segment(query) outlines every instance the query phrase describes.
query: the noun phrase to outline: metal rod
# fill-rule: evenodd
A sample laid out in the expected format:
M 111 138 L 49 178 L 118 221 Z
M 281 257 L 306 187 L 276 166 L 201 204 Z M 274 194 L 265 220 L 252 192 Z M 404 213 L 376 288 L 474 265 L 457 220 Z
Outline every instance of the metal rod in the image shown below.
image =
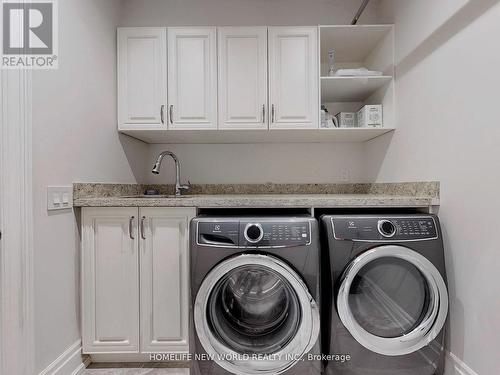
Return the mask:
M 370 0 L 363 0 L 363 2 L 358 10 L 351 23 L 351 25 L 356 25 L 363 12 L 368 4 Z

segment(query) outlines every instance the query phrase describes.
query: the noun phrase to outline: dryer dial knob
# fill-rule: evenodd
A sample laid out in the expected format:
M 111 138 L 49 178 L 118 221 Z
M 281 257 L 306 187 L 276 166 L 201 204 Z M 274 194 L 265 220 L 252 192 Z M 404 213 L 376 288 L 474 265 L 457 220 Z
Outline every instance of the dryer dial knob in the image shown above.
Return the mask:
M 380 220 L 378 223 L 378 229 L 381 235 L 387 238 L 389 238 L 393 237 L 396 233 L 396 228 L 394 224 L 391 221 L 387 220 Z
M 247 241 L 251 243 L 257 243 L 262 240 L 264 233 L 262 226 L 258 223 L 248 223 L 245 228 L 244 232 L 244 236 Z

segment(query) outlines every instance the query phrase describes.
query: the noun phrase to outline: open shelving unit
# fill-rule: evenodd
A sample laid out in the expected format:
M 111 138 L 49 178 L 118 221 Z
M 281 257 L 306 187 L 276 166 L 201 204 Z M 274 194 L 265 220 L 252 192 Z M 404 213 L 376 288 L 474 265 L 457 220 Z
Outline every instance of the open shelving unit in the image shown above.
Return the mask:
M 326 132 L 330 131 L 335 135 L 339 129 L 346 133 L 352 132 L 354 141 L 365 141 L 394 130 L 394 29 L 393 25 L 321 25 L 319 29 L 320 61 L 320 92 L 321 104 L 325 106 L 330 114 L 334 115 L 339 112 L 356 112 L 366 104 L 383 104 L 384 127 L 380 128 L 342 128 L 322 129 Z M 352 68 L 365 68 L 382 72 L 383 76 L 328 76 L 329 65 L 328 58 L 328 50 L 334 50 L 335 56 L 335 69 Z

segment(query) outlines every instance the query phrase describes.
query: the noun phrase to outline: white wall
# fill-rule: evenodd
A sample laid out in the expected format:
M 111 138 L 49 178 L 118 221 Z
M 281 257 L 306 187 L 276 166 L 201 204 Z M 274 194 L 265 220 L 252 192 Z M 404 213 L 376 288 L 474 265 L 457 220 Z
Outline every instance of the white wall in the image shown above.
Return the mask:
M 169 150 L 175 153 L 181 162 L 183 182 L 189 180 L 193 183 L 201 184 L 207 183 L 322 183 L 341 181 L 344 173 L 348 174 L 345 178 L 351 181 L 364 182 L 364 156 L 362 144 L 339 143 L 337 144 L 263 144 L 191 145 L 152 145 L 150 149 L 151 168 L 160 151 Z M 148 174 L 147 183 L 168 183 L 174 181 L 175 173 L 172 161 L 165 158 L 160 175 Z
M 59 0 L 59 19 L 60 69 L 53 71 L 35 71 L 33 75 L 33 141 L 34 195 L 35 317 L 36 369 L 38 373 L 59 356 L 68 347 L 80 338 L 79 327 L 79 292 L 78 281 L 79 259 L 77 224 L 73 212 L 68 210 L 50 214 L 46 210 L 46 185 L 70 185 L 76 181 L 135 182 L 140 179 L 148 148 L 142 143 L 117 134 L 115 114 L 115 38 L 119 1 L 111 0 Z
M 500 128 L 495 114 L 499 105 L 500 73 L 500 51 L 496 40 L 500 34 L 500 6 L 497 0 L 470 1 L 461 10 L 462 0 L 451 7 L 450 1 L 431 1 L 396 0 L 393 5 L 396 28 L 396 50 L 399 57 L 396 70 L 397 114 L 397 131 L 391 136 L 385 136 L 370 142 L 366 150 L 368 178 L 381 182 L 421 180 L 441 180 L 441 206 L 439 214 L 443 223 L 451 307 L 448 346 L 452 353 L 468 365 L 478 374 L 495 374 L 499 372 L 498 360 L 500 329 L 500 284 L 498 280 L 498 268 L 500 257 L 496 235 L 499 223 L 500 201 L 497 194 L 500 183 L 499 162 Z M 448 374 L 455 373 L 449 367 Z
M 194 183 L 214 183 L 317 182 L 345 182 L 345 169 L 347 169 L 348 181 L 364 182 L 363 151 L 363 144 L 262 144 L 258 145 L 157 145 L 150 147 L 150 159 L 151 165 L 158 152 L 164 149 L 174 151 L 181 158 L 183 175 Z M 361 2 L 338 0 L 274 0 L 270 1 L 254 0 L 124 0 L 120 20 L 120 26 L 235 25 L 239 26 L 250 25 L 294 25 L 349 24 Z M 359 23 L 381 23 L 380 0 L 372 0 Z M 159 177 L 148 174 L 147 182 L 172 182 L 174 174 L 171 167 L 166 166 Z
M 330 0 L 123 0 L 120 23 L 121 26 L 187 26 L 191 25 L 204 26 L 254 26 L 259 25 L 270 26 L 293 25 L 344 24 L 349 24 L 362 1 Z M 366 9 L 359 23 L 380 23 L 381 17 L 379 6 L 381 0 L 372 0 Z

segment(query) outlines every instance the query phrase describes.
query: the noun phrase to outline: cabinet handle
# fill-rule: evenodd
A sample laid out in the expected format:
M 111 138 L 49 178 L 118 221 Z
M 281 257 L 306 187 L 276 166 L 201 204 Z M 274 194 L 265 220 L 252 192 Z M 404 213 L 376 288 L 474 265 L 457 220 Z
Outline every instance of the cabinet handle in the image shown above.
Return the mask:
M 144 215 L 141 219 L 140 232 L 141 230 L 141 237 L 144 241 L 146 239 L 145 234 L 144 226 L 144 222 L 146 218 Z
M 265 105 L 266 104 L 262 105 L 262 121 L 263 125 L 265 123 L 265 119 L 266 109 Z
M 129 220 L 129 233 L 130 239 L 134 240 L 136 238 L 133 235 L 133 222 L 135 218 L 135 216 L 131 216 Z
M 271 112 L 272 118 L 271 122 L 274 123 L 275 121 L 275 106 L 276 105 L 272 104 L 272 110 Z
M 171 105 L 170 104 L 169 111 L 170 124 L 173 124 L 173 107 L 175 106 Z
M 160 115 L 161 123 L 164 124 L 164 107 L 166 106 L 162 105 L 161 106 L 160 111 Z

